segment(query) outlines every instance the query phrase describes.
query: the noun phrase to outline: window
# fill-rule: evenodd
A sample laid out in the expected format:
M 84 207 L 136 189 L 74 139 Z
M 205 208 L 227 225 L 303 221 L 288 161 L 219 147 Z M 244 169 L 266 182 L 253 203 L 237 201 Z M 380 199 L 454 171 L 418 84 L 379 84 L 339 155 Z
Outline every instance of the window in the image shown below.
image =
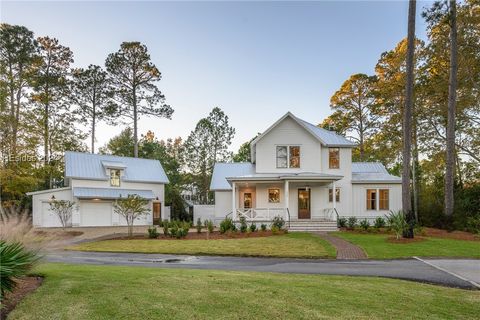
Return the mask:
M 377 189 L 367 189 L 367 210 L 376 210 Z
M 279 203 L 280 201 L 280 189 L 276 188 L 271 188 L 273 189 L 268 189 L 268 202 L 271 203 Z
M 244 193 L 244 207 L 245 209 L 249 209 L 252 208 L 252 193 Z
M 382 210 L 389 210 L 389 190 L 387 189 L 380 189 L 379 192 L 379 209 Z
M 120 185 L 120 170 L 118 169 L 110 169 L 110 185 L 115 187 L 119 187 Z
M 329 168 L 332 169 L 338 169 L 340 163 L 339 148 L 330 148 L 329 151 Z
M 277 146 L 276 151 L 277 165 L 276 163 L 277 168 L 287 168 L 288 162 L 287 146 Z
M 300 168 L 300 147 L 298 146 L 290 146 L 289 149 L 289 154 L 290 162 L 289 160 L 290 168 Z
M 276 146 L 276 164 L 277 168 L 300 168 L 300 146 Z
M 335 191 L 336 196 L 335 199 L 336 197 L 336 202 L 339 202 L 340 200 L 340 189 L 336 188 Z M 329 189 L 329 202 L 333 202 L 333 189 Z

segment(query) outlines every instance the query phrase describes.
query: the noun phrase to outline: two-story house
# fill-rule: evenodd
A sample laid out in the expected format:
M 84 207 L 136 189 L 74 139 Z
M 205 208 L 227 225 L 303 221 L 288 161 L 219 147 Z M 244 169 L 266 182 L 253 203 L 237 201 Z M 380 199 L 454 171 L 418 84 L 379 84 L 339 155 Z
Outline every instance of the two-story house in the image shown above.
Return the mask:
M 379 216 L 384 216 L 391 210 L 401 209 L 401 179 L 388 173 L 381 163 L 352 163 L 352 149 L 356 144 L 335 132 L 323 129 L 296 117 L 290 112 L 282 117 L 254 140 L 251 144 L 251 163 L 217 163 L 214 167 L 210 189 L 215 192 L 214 220 L 217 224 L 228 215 L 237 221 L 241 215 L 251 222 L 269 222 L 276 216 L 281 216 L 288 222 L 292 230 L 324 230 L 335 229 L 337 217 L 345 217 L 356 216 L 359 220 L 367 217 L 370 221 Z
M 33 225 L 39 227 L 60 227 L 61 223 L 57 215 L 50 210 L 50 201 L 55 200 L 67 200 L 76 202 L 70 225 L 74 226 L 117 226 L 126 225 L 125 219 L 114 212 L 113 207 L 113 202 L 120 198 L 124 198 L 133 193 L 149 200 L 149 213 L 136 220 L 133 224 L 140 225 L 151 225 L 169 217 L 165 214 L 164 199 L 164 187 L 168 179 L 159 161 L 155 160 L 74 152 L 65 152 L 65 187 L 28 193 L 32 198 Z

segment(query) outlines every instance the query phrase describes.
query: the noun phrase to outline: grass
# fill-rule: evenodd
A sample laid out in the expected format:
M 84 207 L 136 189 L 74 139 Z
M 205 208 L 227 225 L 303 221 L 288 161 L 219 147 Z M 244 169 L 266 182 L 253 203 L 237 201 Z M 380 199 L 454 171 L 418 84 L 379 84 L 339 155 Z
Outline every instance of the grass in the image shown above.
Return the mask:
M 472 241 L 436 238 L 428 238 L 424 241 L 408 243 L 392 243 L 385 241 L 390 235 L 347 233 L 343 232 L 339 232 L 334 234 L 361 247 L 367 254 L 369 258 L 376 259 L 405 258 L 414 256 L 427 257 L 461 257 L 480 258 L 480 241 Z
M 334 258 L 336 254 L 335 248 L 326 241 L 317 236 L 307 233 L 290 233 L 290 234 L 266 237 L 235 239 L 197 240 L 107 240 L 80 244 L 67 248 L 73 250 L 111 252 L 127 252 L 150 253 L 177 254 L 208 255 L 256 256 L 279 257 L 308 258 Z
M 193 319 L 326 319 L 383 319 L 387 318 L 420 319 L 478 319 L 480 300 L 480 291 L 468 291 L 400 280 L 360 277 L 285 274 L 179 269 L 165 269 L 134 267 L 47 264 L 39 266 L 36 272 L 46 276 L 43 285 L 32 294 L 25 298 L 10 315 L 9 320 L 28 319 L 44 320 L 51 319 Z

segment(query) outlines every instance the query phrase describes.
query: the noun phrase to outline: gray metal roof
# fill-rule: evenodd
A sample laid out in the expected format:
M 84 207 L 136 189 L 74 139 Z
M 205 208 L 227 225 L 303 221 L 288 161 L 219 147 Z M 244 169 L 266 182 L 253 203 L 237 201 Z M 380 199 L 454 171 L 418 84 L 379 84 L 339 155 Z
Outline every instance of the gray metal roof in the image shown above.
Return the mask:
M 130 189 L 108 188 L 93 188 L 79 187 L 75 187 L 73 190 L 73 196 L 79 198 L 83 198 L 92 199 L 96 198 L 101 199 L 113 199 L 126 198 L 130 195 L 134 195 L 135 194 L 143 198 L 148 199 L 155 199 L 152 190 L 134 190 Z
M 237 176 L 243 176 L 248 175 L 255 174 L 255 166 L 251 163 L 216 163 L 213 170 L 211 182 L 210 186 L 210 190 L 231 190 L 231 187 L 229 183 L 226 179 L 226 177 Z
M 255 165 L 250 163 L 216 163 L 214 167 L 210 188 L 210 190 L 216 191 L 227 190 L 232 190 L 229 181 L 257 181 L 280 180 L 326 180 L 330 181 L 335 180 L 339 180 L 343 178 L 343 176 L 320 173 L 307 172 L 297 173 L 255 173 Z
M 381 163 L 377 162 L 352 162 L 352 183 L 401 183 L 401 178 L 393 175 L 389 174 L 385 167 Z
M 333 131 L 326 130 L 299 118 L 294 115 L 290 112 L 288 112 L 279 119 L 260 135 L 251 142 L 251 148 L 254 148 L 257 142 L 262 139 L 262 138 L 282 121 L 286 118 L 289 117 L 299 124 L 302 127 L 316 138 L 323 145 L 329 147 L 355 147 L 356 143 Z M 254 156 L 254 154 L 251 155 Z
M 65 154 L 65 177 L 72 178 L 98 180 L 104 180 L 108 179 L 105 170 L 104 165 L 112 165 L 116 167 L 123 167 L 125 171 L 121 181 L 156 183 L 168 183 L 168 179 L 159 161 L 157 160 L 116 156 L 85 153 L 67 151 Z
M 338 134 L 335 132 L 324 129 L 319 127 L 304 120 L 297 118 L 303 125 L 305 127 L 309 129 L 324 145 L 334 147 L 352 147 L 356 146 L 356 144 L 343 136 Z

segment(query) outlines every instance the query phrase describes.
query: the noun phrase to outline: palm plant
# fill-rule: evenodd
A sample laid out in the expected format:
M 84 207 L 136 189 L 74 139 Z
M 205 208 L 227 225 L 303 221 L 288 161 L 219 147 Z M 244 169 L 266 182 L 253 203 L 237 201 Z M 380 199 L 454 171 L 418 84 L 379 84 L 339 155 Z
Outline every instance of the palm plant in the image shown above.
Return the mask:
M 395 212 L 391 211 L 388 217 L 388 223 L 390 228 L 395 232 L 396 238 L 397 240 L 401 237 L 403 233 L 408 227 L 408 225 L 404 214 L 402 210 Z
M 4 293 L 13 291 L 16 285 L 16 281 L 15 280 L 26 275 L 40 258 L 37 252 L 26 249 L 24 245 L 18 242 L 13 242 L 9 243 L 4 240 L 0 240 L 0 262 L 1 260 L 0 269 L 0 300 L 3 300 Z

